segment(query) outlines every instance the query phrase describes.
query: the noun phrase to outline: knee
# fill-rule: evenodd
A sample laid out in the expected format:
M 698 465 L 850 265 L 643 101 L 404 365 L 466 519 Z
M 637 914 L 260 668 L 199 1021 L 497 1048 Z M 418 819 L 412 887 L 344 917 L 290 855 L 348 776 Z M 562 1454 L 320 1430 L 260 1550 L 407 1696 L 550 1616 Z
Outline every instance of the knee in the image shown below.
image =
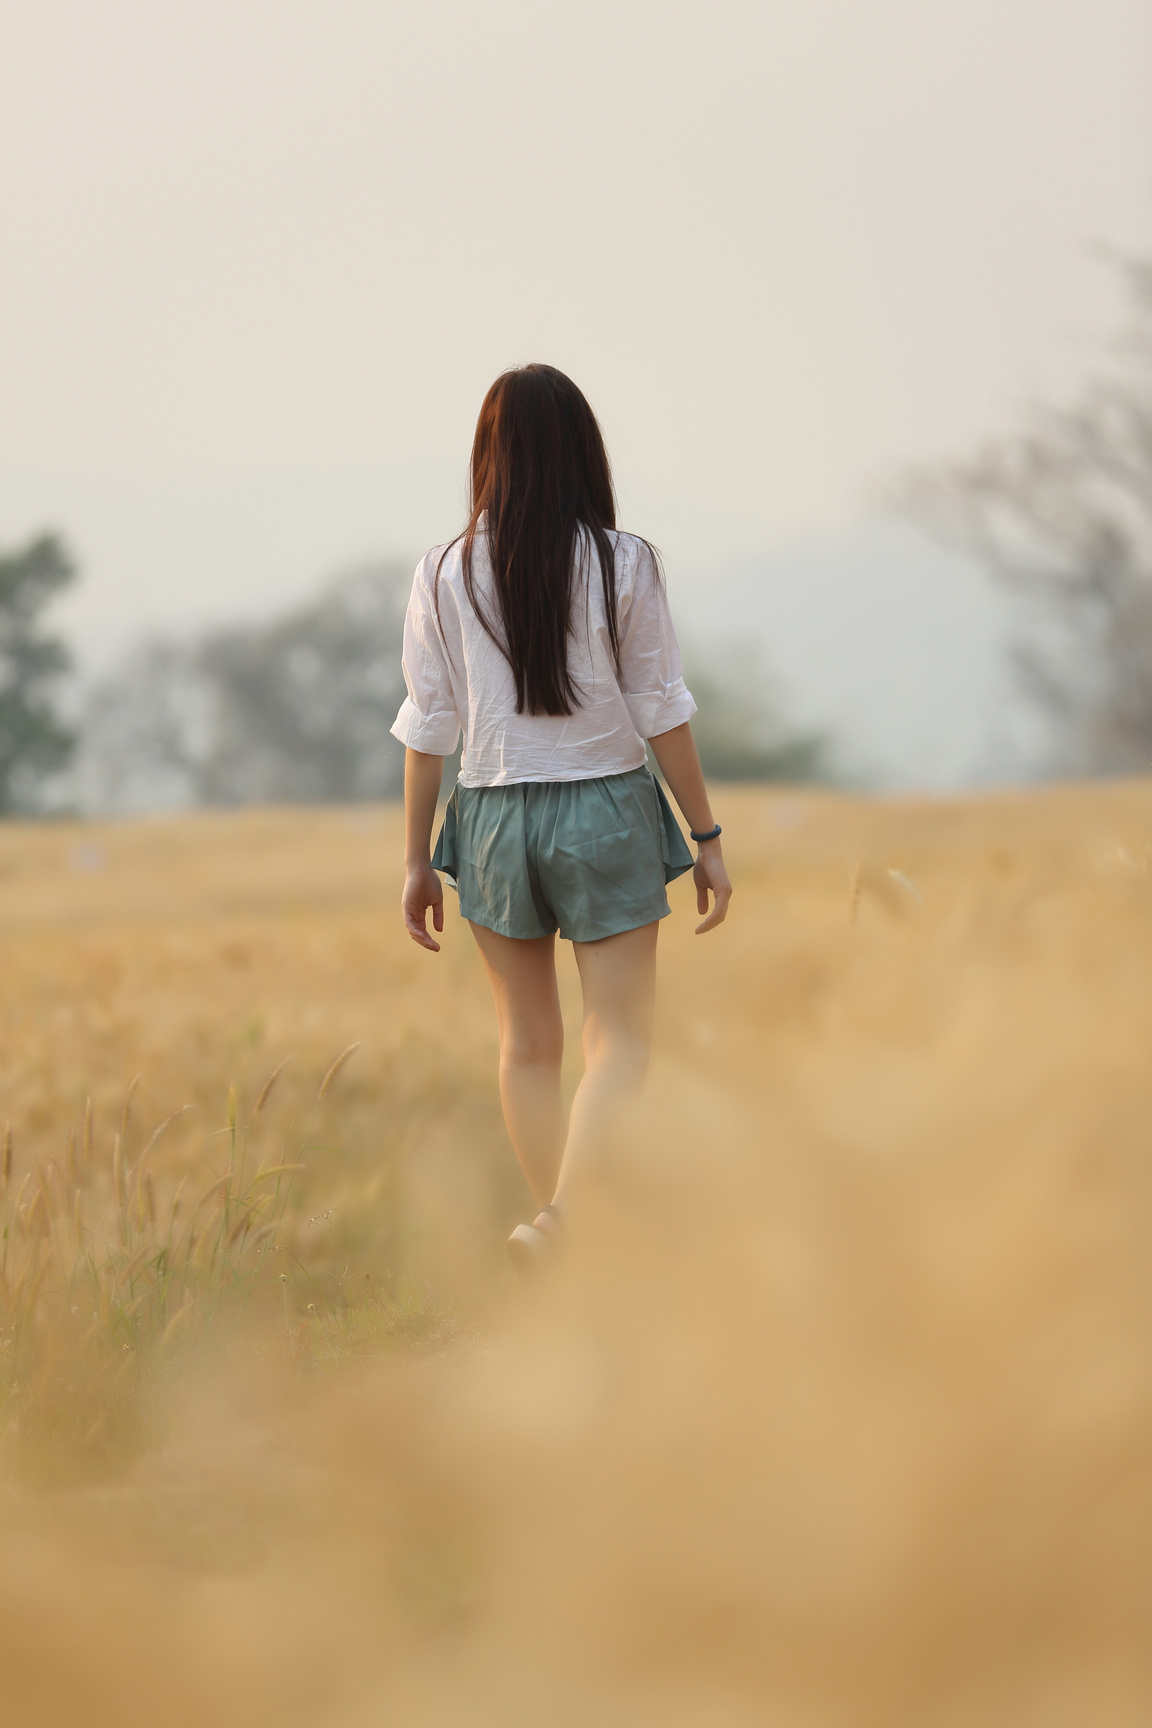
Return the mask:
M 563 1027 L 537 1022 L 502 1028 L 500 1041 L 501 1063 L 508 1066 L 533 1066 L 560 1065 L 563 1053 Z
M 599 1067 L 614 1069 L 622 1079 L 637 1085 L 643 1082 L 647 1074 L 650 1055 L 650 1041 L 629 1031 L 601 1027 L 586 1028 L 584 1044 L 585 1065 L 589 1069 Z

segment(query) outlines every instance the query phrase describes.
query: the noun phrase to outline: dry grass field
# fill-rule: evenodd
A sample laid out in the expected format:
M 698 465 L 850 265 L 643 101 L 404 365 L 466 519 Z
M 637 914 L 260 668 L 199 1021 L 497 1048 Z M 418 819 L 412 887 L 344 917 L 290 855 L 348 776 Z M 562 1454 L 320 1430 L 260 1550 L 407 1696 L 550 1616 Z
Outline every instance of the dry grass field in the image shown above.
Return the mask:
M 736 895 L 727 927 L 696 941 L 688 882 L 670 890 L 654 1072 L 596 1217 L 557 1274 L 523 1289 L 502 1264 L 501 1237 L 527 1206 L 498 1118 L 492 1014 L 470 939 L 451 904 L 443 953 L 419 952 L 398 925 L 400 822 L 396 809 L 266 811 L 127 823 L 0 826 L 0 1125 L 9 1121 L 0 1302 L 0 1721 L 30 1728 L 276 1723 L 279 1728 L 594 1728 L 1142 1728 L 1152 1717 L 1152 785 L 1131 782 L 956 801 L 869 800 L 789 790 L 718 790 Z M 566 1013 L 579 1030 L 573 967 L 564 955 Z

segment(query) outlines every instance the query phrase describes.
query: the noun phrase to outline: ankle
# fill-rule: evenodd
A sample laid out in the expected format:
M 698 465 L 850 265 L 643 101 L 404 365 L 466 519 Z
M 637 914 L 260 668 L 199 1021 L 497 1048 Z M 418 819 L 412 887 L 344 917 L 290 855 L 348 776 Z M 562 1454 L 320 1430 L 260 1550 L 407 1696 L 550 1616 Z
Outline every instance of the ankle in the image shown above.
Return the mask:
M 564 1231 L 563 1220 L 559 1209 L 553 1204 L 548 1204 L 540 1209 L 534 1221 L 534 1227 L 549 1237 L 549 1239 L 558 1244 L 562 1240 Z

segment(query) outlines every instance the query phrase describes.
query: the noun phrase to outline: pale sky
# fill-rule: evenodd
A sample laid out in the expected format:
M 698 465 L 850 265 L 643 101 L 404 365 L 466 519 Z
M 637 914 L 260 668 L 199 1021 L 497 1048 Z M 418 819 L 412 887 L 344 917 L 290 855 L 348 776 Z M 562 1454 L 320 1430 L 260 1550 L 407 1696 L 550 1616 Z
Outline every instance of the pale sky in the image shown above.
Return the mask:
M 911 460 L 963 449 L 1087 367 L 1093 340 L 1115 321 L 1116 294 L 1093 246 L 1147 247 L 1152 230 L 1152 11 L 1144 0 L 775 0 L 775 4 L 513 0 L 409 6 L 364 0 L 0 0 L 0 543 L 50 520 L 72 536 L 86 576 L 66 615 L 83 642 L 123 636 L 136 625 L 266 610 L 340 564 L 370 553 L 418 553 L 460 526 L 466 456 L 481 394 L 502 366 L 536 357 L 571 372 L 599 412 L 614 460 L 625 523 L 662 544 L 674 590 L 750 559 L 853 538 L 881 485 Z

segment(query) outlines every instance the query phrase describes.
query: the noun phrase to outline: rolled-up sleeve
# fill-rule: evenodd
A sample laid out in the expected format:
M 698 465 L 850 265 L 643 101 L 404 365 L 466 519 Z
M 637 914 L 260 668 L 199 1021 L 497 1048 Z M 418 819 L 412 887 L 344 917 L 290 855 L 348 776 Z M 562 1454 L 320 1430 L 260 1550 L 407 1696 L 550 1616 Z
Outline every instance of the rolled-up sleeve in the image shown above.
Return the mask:
M 698 710 L 683 680 L 680 651 L 663 584 L 651 553 L 641 544 L 621 634 L 621 692 L 638 735 L 644 739 L 658 736 L 687 721 Z
M 408 694 L 390 731 L 404 746 L 420 752 L 448 756 L 455 750 L 462 727 L 453 691 L 447 655 L 435 611 L 425 560 L 417 569 L 405 620 L 402 666 Z

